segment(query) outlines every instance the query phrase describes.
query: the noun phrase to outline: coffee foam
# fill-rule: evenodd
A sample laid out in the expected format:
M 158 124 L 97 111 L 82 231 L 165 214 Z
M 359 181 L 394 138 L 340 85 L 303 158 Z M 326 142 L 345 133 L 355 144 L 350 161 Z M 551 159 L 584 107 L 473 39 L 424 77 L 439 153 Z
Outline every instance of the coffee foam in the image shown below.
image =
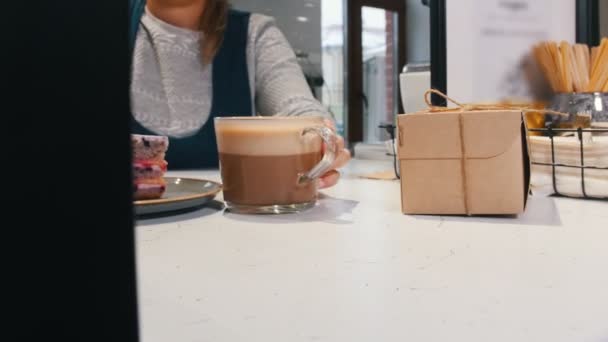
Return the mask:
M 322 118 L 315 117 L 308 118 L 296 118 L 268 119 L 264 118 L 232 119 L 215 121 L 215 126 L 218 143 L 218 149 L 220 153 L 244 155 L 279 156 L 321 152 L 322 140 L 315 132 L 302 135 L 303 130 L 310 127 L 323 126 Z

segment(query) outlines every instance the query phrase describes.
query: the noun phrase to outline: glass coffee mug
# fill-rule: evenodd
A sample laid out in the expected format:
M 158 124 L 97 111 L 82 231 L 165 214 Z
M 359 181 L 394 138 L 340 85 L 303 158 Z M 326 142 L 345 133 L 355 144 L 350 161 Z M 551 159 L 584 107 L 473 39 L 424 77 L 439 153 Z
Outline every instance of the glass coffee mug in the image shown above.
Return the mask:
M 317 202 L 317 179 L 330 169 L 337 154 L 337 136 L 331 129 L 325 126 L 323 117 L 220 117 L 215 119 L 215 127 L 220 163 L 224 200 L 229 211 L 248 214 L 277 214 L 298 212 L 311 207 Z

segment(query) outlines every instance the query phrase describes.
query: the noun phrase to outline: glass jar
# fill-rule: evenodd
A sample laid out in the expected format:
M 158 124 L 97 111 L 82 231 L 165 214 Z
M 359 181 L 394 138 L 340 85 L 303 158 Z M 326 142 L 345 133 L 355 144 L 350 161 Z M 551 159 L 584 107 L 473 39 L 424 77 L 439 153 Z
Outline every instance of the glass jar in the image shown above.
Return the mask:
M 560 123 L 573 123 L 577 121 L 577 115 L 586 115 L 591 116 L 591 122 L 608 122 L 608 93 L 594 92 L 596 93 L 561 93 L 555 94 L 548 108 L 552 110 L 570 114 L 567 118 L 562 116 L 552 115 L 550 116 L 553 122 Z

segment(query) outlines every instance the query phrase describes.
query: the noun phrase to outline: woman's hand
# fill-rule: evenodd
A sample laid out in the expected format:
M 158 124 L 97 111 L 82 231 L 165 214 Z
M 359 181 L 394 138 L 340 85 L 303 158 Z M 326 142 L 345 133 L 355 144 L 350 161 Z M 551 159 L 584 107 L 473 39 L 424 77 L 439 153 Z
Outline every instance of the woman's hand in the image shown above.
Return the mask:
M 337 183 L 340 177 L 340 173 L 336 170 L 346 165 L 351 158 L 351 154 L 349 150 L 345 148 L 344 138 L 339 135 L 337 140 L 338 148 L 338 153 L 330 170 L 321 177 L 319 181 L 319 189 L 331 187 Z M 333 121 L 329 120 L 325 120 L 325 125 L 335 131 L 335 125 Z

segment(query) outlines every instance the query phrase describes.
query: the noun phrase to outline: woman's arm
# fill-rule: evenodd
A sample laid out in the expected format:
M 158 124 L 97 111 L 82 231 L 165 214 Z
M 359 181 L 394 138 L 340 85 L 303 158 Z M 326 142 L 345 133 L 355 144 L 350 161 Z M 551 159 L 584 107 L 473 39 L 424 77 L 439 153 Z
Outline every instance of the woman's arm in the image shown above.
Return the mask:
M 263 115 L 320 115 L 327 118 L 327 126 L 335 130 L 334 118 L 324 106 L 313 97 L 292 49 L 284 36 L 276 26 L 272 18 L 253 14 L 251 18 L 250 29 L 250 43 L 255 50 L 253 54 L 254 61 L 248 65 L 254 67 L 255 100 L 257 112 Z M 332 186 L 338 182 L 340 174 L 336 169 L 345 165 L 351 158 L 350 152 L 345 147 L 343 137 L 338 137 L 338 152 L 331 171 L 322 176 L 319 181 L 319 187 L 324 188 Z
M 255 70 L 254 75 L 256 111 L 262 115 L 319 115 L 333 119 L 332 115 L 328 111 L 321 103 L 314 98 L 306 81 L 292 49 L 282 32 L 277 28 L 273 19 L 264 15 L 252 14 L 250 21 L 250 44 L 253 44 L 253 66 Z

